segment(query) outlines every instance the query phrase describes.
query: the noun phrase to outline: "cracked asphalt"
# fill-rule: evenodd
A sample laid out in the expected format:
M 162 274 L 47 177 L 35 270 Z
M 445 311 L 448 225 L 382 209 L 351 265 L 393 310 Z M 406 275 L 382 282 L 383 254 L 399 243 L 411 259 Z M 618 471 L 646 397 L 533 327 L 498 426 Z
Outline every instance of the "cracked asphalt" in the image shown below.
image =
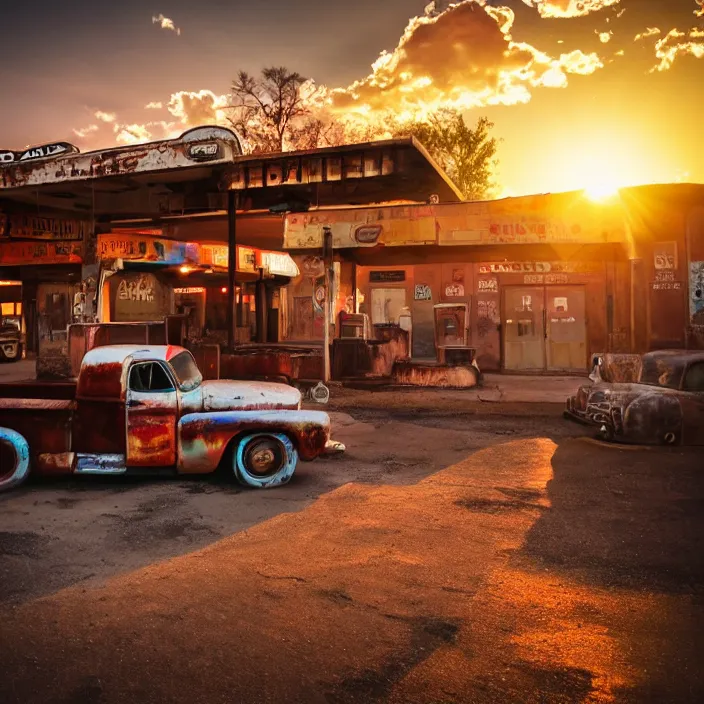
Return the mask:
M 330 404 L 337 435 L 350 449 L 344 457 L 302 465 L 291 485 L 265 492 L 242 491 L 225 478 L 36 481 L 0 500 L 0 703 L 223 702 L 421 702 L 430 704 L 508 702 L 694 702 L 704 700 L 704 675 L 701 661 L 704 627 L 704 556 L 700 548 L 704 525 L 704 466 L 700 450 L 609 447 L 585 437 L 585 429 L 565 422 L 554 404 L 477 403 L 459 394 L 425 391 L 396 393 L 337 390 Z

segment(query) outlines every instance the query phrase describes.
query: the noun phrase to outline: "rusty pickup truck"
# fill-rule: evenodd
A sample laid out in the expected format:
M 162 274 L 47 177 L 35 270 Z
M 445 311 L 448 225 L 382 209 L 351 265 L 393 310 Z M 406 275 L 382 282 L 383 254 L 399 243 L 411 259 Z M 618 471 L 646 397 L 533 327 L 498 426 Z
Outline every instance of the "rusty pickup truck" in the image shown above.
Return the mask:
M 49 384 L 35 382 L 0 385 L 0 491 L 19 485 L 30 472 L 48 475 L 71 474 L 125 474 L 131 472 L 205 474 L 225 466 L 242 485 L 263 488 L 286 484 L 294 473 L 298 460 L 312 460 L 319 456 L 343 451 L 345 447 L 330 440 L 330 419 L 325 412 L 301 410 L 301 393 L 286 384 L 228 380 L 204 381 L 190 351 L 176 346 L 117 345 L 95 348 L 84 356 L 76 382 Z

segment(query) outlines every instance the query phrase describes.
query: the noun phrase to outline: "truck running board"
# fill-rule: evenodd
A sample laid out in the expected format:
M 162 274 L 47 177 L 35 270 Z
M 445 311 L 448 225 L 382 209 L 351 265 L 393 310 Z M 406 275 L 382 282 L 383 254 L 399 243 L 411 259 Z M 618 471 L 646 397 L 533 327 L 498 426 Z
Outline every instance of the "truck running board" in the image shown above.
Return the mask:
M 111 475 L 124 474 L 127 472 L 125 455 L 119 454 L 85 454 L 77 453 L 77 458 L 75 472 L 77 474 L 92 474 Z

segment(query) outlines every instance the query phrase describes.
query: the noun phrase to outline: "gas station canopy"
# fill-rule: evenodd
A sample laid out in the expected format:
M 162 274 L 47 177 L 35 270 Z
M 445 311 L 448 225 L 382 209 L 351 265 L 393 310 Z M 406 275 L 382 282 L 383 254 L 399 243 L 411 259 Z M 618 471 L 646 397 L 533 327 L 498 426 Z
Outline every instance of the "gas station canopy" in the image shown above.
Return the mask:
M 57 143 L 20 152 L 0 151 L 0 203 L 29 206 L 36 211 L 71 211 L 99 221 L 135 218 L 181 217 L 201 213 L 221 213 L 227 209 L 227 191 L 240 192 L 237 210 L 305 210 L 310 207 L 367 204 L 393 201 L 454 202 L 461 200 L 461 194 L 416 139 L 408 138 L 303 151 L 243 156 L 236 133 L 222 127 L 195 127 L 176 139 L 82 153 L 68 143 Z

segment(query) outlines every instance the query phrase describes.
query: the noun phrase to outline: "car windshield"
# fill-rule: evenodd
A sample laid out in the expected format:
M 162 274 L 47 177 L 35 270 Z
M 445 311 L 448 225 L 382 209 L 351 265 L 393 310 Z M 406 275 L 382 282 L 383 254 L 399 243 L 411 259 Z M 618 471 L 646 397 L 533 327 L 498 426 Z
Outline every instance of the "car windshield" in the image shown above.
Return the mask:
M 192 356 L 189 352 L 183 351 L 170 360 L 170 364 L 178 383 L 180 390 L 185 391 L 191 391 L 197 388 L 202 382 L 202 376 Z
M 680 389 L 684 369 L 684 365 L 678 359 L 663 357 L 644 355 L 643 360 L 640 381 L 641 384 L 656 386 L 672 389 Z

